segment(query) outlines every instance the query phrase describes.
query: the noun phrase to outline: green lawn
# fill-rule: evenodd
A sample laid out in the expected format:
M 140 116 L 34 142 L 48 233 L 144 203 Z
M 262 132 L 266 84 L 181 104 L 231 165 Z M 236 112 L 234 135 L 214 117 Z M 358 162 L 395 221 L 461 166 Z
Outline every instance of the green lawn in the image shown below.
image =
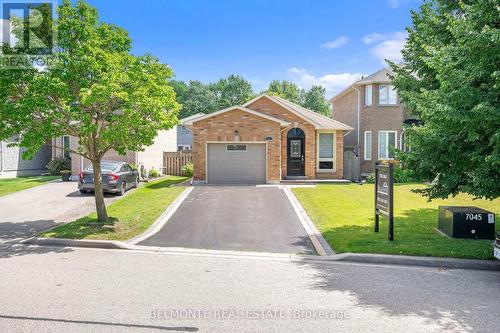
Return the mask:
M 484 200 L 473 200 L 470 196 L 462 195 L 446 200 L 435 200 L 429 202 L 423 197 L 410 191 L 410 189 L 425 186 L 417 184 L 407 184 L 395 185 L 394 206 L 395 223 L 394 242 L 387 241 L 387 218 L 380 218 L 380 233 L 373 232 L 374 216 L 374 184 L 368 184 L 362 185 L 350 184 L 348 185 L 319 185 L 315 188 L 295 188 L 293 191 L 325 238 L 336 252 L 378 253 L 429 256 L 488 259 L 493 258 L 492 241 L 486 240 L 475 240 L 453 239 L 447 238 L 436 231 L 438 209 L 438 205 L 467 205 L 476 206 L 500 214 L 500 198 L 492 201 Z M 500 230 L 500 223 L 497 223 L 497 231 Z
M 64 238 L 77 239 L 112 240 L 126 240 L 140 234 L 146 230 L 163 212 L 178 196 L 185 188 L 170 186 L 188 179 L 184 177 L 171 176 L 147 184 L 133 191 L 123 198 L 116 201 L 107 207 L 108 214 L 110 217 L 109 221 L 103 224 L 98 222 L 95 213 L 67 224 L 65 224 L 41 234 L 42 237 Z
M 24 177 L 14 178 L 0 179 L 0 197 L 11 193 L 31 188 L 45 183 L 55 179 L 60 178 L 60 176 L 35 176 L 33 177 Z

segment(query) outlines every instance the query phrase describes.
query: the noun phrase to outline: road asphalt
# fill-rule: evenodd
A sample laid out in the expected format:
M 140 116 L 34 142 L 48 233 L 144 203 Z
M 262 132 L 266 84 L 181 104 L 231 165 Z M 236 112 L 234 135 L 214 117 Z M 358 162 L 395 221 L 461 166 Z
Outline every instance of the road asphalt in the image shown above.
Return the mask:
M 0 332 L 260 332 L 500 332 L 500 272 L 416 267 L 373 265 L 278 258 L 258 258 L 247 256 L 161 253 L 125 250 L 109 250 L 74 248 L 29 247 L 20 245 L 15 251 L 0 250 Z

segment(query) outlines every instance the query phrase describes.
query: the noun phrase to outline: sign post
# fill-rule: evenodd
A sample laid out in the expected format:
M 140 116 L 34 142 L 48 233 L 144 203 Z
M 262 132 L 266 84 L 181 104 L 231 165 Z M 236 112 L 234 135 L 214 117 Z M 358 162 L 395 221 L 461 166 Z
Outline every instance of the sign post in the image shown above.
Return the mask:
M 375 166 L 375 220 L 374 231 L 379 233 L 379 219 L 380 215 L 384 215 L 389 218 L 388 235 L 388 239 L 393 242 L 394 234 L 393 205 L 393 164 L 384 164 L 377 162 Z

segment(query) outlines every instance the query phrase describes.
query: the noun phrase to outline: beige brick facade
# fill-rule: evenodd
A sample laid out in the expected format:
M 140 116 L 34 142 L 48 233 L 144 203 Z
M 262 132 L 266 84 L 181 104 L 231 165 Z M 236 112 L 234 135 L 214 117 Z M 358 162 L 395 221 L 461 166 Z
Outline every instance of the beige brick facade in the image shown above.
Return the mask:
M 267 183 L 273 183 L 278 182 L 287 176 L 287 134 L 290 129 L 297 127 L 305 132 L 304 173 L 308 179 L 324 178 L 331 179 L 341 179 L 343 175 L 343 143 L 344 131 L 327 131 L 335 133 L 335 149 L 336 153 L 335 160 L 335 172 L 317 172 L 317 131 L 314 125 L 310 122 L 272 101 L 266 98 L 260 98 L 245 107 L 268 116 L 290 122 L 289 126 L 283 128 L 279 123 L 251 113 L 236 109 L 193 122 L 193 154 L 194 180 L 206 181 L 206 142 L 230 142 L 235 141 L 235 131 L 239 132 L 239 142 L 264 142 L 266 137 L 272 136 L 273 140 L 267 142 Z

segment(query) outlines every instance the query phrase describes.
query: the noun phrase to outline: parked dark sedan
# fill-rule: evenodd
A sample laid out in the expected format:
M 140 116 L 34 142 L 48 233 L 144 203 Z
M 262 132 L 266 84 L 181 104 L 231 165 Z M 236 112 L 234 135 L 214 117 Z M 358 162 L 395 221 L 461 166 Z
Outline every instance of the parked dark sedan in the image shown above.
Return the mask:
M 104 161 L 101 162 L 102 184 L 103 192 L 114 193 L 120 196 L 124 195 L 128 189 L 137 187 L 139 183 L 139 174 L 129 164 L 124 162 Z M 93 167 L 89 166 L 84 171 L 80 173 L 79 177 L 78 188 L 82 194 L 90 191 L 94 191 L 94 178 Z

